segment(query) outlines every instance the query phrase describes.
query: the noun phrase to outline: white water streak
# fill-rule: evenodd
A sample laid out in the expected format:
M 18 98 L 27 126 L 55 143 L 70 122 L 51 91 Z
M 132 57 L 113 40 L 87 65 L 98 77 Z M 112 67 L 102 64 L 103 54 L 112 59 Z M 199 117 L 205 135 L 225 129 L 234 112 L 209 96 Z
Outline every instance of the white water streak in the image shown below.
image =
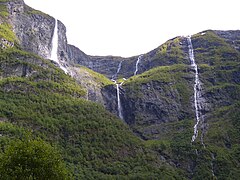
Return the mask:
M 123 82 L 120 84 L 116 84 L 117 90 L 117 100 L 118 110 L 118 114 L 119 118 L 123 120 L 124 119 L 122 113 L 122 109 L 120 97 L 120 88 Z
M 140 55 L 138 58 L 137 62 L 136 60 L 136 66 L 135 64 L 136 67 L 136 71 L 135 69 L 134 75 L 136 75 L 138 71 L 138 66 L 140 62 L 141 58 L 142 60 L 143 55 Z
M 191 64 L 191 65 L 194 69 L 195 73 L 195 77 L 194 92 L 194 100 L 195 112 L 196 124 L 194 126 L 194 133 L 192 137 L 192 141 L 193 143 L 196 139 L 198 135 L 198 126 L 200 122 L 201 116 L 201 111 L 200 113 L 201 108 L 200 104 L 199 99 L 201 95 L 201 85 L 199 80 L 198 71 L 198 67 L 195 61 L 193 48 L 191 40 L 191 36 L 189 36 L 187 37 L 189 52 L 189 56 Z M 202 142 L 203 146 L 204 145 L 203 143 L 203 139 Z
M 120 88 L 125 80 L 127 79 L 123 78 L 124 81 L 120 82 L 122 83 L 117 83 L 116 78 L 117 80 L 117 76 L 121 69 L 122 63 L 124 61 L 121 61 L 118 66 L 117 72 L 113 75 L 111 80 L 116 84 L 117 94 L 117 103 L 118 115 L 120 119 L 124 120 L 122 112 L 122 109 L 120 95 Z
M 52 48 L 51 55 L 51 59 L 57 63 L 63 71 L 64 71 L 67 75 L 68 71 L 64 66 L 62 66 L 58 59 L 58 21 L 59 20 L 55 19 L 55 23 L 54 32 L 52 40 Z
M 212 157 L 211 166 L 212 177 L 216 179 L 217 179 L 217 178 L 214 172 L 214 166 L 213 162 L 215 161 L 215 158 L 213 153 L 211 153 L 211 159 Z
M 118 66 L 117 72 L 112 76 L 112 80 L 116 80 L 119 72 L 120 72 L 122 66 L 122 62 L 124 61 L 121 61 Z

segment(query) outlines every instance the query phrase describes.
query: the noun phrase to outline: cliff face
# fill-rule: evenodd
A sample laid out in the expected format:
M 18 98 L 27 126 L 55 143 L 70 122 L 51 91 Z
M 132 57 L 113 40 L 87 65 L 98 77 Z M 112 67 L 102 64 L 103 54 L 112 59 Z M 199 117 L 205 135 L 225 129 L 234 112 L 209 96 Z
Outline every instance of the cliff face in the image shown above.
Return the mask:
M 53 34 L 53 30 L 55 25 L 55 22 L 53 18 L 48 15 L 43 13 L 39 11 L 37 11 L 25 5 L 23 1 L 19 0 L 17 1 L 10 1 L 8 2 L 8 6 L 10 17 L 11 24 L 13 28 L 13 30 L 19 40 L 21 47 L 22 47 L 26 50 L 32 52 L 41 56 L 44 58 L 50 58 L 51 50 L 51 46 L 52 48 L 51 42 Z
M 55 25 L 55 19 L 50 16 L 25 5 L 22 0 L 15 1 L 11 1 L 7 2 L 10 22 L 17 39 L 20 47 L 29 52 L 32 52 L 44 58 L 50 59 L 51 55 L 52 47 L 52 40 L 54 32 Z M 78 48 L 68 44 L 66 34 L 66 27 L 62 22 L 58 20 L 57 25 L 58 23 L 58 50 L 57 56 L 60 64 L 64 67 L 68 69 L 70 75 L 76 77 L 77 80 L 83 77 L 83 75 L 78 73 L 77 69 L 74 64 L 79 63 L 76 59 L 80 59 L 79 58 L 85 62 L 85 64 L 88 63 L 89 56 L 85 55 L 81 55 L 80 56 L 81 52 Z M 103 103 L 101 93 L 98 92 L 102 91 L 99 89 L 101 82 L 94 82 L 94 86 L 78 81 L 86 90 L 88 92 L 86 98 L 90 100 Z M 21 67 L 17 67 L 20 74 L 25 70 L 18 69 Z M 87 77 L 92 78 L 92 82 L 95 80 L 90 75 Z
M 11 1 L 8 3 L 8 7 L 10 15 L 10 21 L 14 31 L 20 43 L 20 46 L 26 50 L 26 51 L 33 52 L 44 58 L 50 59 L 52 47 L 52 41 L 55 25 L 55 19 L 50 16 L 25 5 L 23 1 L 17 0 L 19 1 Z M 58 20 L 58 57 L 62 63 L 68 65 L 66 63 L 69 59 L 67 52 L 68 43 L 67 42 L 66 31 L 66 27 L 62 22 Z
M 155 67 L 163 65 L 172 65 L 178 63 L 183 63 L 187 64 L 189 62 L 187 56 L 183 53 L 183 48 L 187 48 L 182 45 L 183 37 L 177 37 L 170 40 L 165 43 L 157 48 L 147 53 L 136 56 L 126 58 L 114 56 L 90 56 L 85 54 L 76 47 L 70 47 L 68 52 L 70 57 L 71 55 L 73 61 L 78 64 L 85 66 L 99 73 L 103 74 L 109 78 L 119 79 L 122 78 L 128 78 L 134 75 L 136 68 L 137 63 L 139 58 L 140 58 L 137 68 L 138 68 L 136 74 L 140 74 Z

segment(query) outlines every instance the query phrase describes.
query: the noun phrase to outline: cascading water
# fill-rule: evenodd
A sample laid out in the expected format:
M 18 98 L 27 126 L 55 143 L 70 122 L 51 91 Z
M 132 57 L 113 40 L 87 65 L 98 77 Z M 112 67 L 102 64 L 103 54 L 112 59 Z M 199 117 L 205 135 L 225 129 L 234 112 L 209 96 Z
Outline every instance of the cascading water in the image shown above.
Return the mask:
M 54 32 L 52 40 L 52 48 L 51 55 L 51 59 L 57 63 L 63 71 L 64 71 L 67 75 L 68 71 L 64 66 L 62 66 L 58 59 L 58 21 L 59 20 L 55 19 L 55 25 Z
M 120 72 L 122 66 L 122 62 L 124 61 L 121 61 L 118 66 L 117 72 L 112 76 L 112 80 L 116 80 L 117 77 L 119 72 Z
M 198 126 L 202 117 L 201 110 L 202 107 L 201 107 L 199 99 L 200 99 L 201 95 L 201 86 L 198 73 L 198 67 L 195 61 L 193 47 L 191 40 L 191 36 L 189 36 L 187 37 L 189 53 L 189 57 L 191 65 L 194 69 L 195 73 L 195 77 L 194 92 L 194 100 L 195 112 L 196 124 L 194 126 L 194 133 L 192 137 L 192 141 L 193 143 L 196 139 L 198 135 Z M 201 137 L 202 144 L 204 145 L 203 141 L 203 137 Z
M 136 75 L 138 71 L 138 66 L 143 56 L 144 55 L 140 55 L 138 58 L 138 60 L 136 62 L 136 69 L 134 73 L 134 75 Z
M 124 119 L 122 113 L 122 109 L 120 97 L 120 88 L 123 82 L 120 84 L 116 84 L 117 90 L 117 100 L 118 110 L 118 114 L 119 118 L 123 120 Z
M 211 155 L 211 159 L 212 157 L 211 166 L 212 177 L 216 179 L 216 176 L 214 172 L 214 167 L 213 163 L 215 160 L 214 154 L 212 152 Z
M 113 75 L 111 80 L 116 84 L 117 94 L 116 93 L 117 97 L 117 101 L 118 115 L 120 119 L 124 120 L 122 112 L 122 109 L 120 97 L 120 88 L 125 80 L 127 79 L 123 78 L 124 81 L 120 83 L 117 83 L 116 79 L 117 79 L 118 74 L 120 71 L 122 66 L 122 62 L 124 61 L 121 61 L 118 66 L 117 72 Z

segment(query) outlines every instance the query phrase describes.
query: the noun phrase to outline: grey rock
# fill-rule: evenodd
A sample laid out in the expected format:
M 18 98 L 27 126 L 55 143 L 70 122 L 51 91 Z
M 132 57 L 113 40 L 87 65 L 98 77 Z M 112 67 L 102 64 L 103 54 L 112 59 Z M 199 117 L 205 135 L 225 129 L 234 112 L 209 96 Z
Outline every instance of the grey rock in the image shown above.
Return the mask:
M 53 33 L 54 25 L 54 19 L 51 17 L 43 13 L 36 11 L 33 9 L 24 4 L 24 2 L 20 0 L 16 1 L 10 1 L 8 4 L 8 8 L 10 16 L 10 22 L 22 48 L 26 50 L 34 53 L 39 55 L 44 58 L 48 58 L 50 57 L 51 49 L 51 42 Z

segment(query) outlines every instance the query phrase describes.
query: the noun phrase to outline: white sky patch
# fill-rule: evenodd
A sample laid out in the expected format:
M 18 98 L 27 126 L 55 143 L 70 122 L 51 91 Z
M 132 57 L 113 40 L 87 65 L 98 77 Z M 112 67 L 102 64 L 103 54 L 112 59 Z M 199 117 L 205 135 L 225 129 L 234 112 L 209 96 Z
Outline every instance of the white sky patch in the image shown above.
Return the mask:
M 25 0 L 25 3 L 34 8 L 42 11 L 61 20 L 67 26 L 67 32 L 68 42 L 78 47 L 87 54 L 94 55 L 117 55 L 125 57 L 142 54 L 147 52 L 157 47 L 169 39 L 177 36 L 197 33 L 208 29 L 227 30 L 235 30 L 240 29 L 240 24 L 238 20 L 240 17 L 239 4 L 239 0 L 193 0 L 114 0 L 37 0 Z

